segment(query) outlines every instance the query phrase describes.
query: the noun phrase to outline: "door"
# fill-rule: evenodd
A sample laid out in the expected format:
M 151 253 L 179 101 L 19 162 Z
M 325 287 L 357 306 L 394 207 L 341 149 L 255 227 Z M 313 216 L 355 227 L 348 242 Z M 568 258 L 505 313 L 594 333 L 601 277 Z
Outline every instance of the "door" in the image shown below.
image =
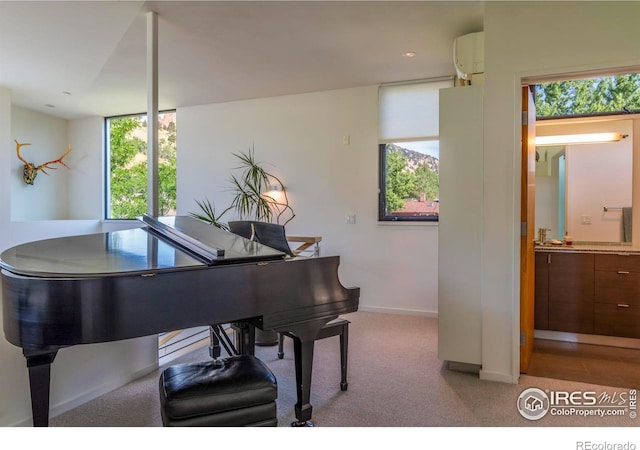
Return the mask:
M 522 118 L 521 165 L 521 213 L 520 266 L 520 371 L 526 374 L 533 350 L 533 341 L 535 301 L 535 261 L 534 246 L 535 224 L 535 107 L 532 94 L 528 86 L 522 86 Z

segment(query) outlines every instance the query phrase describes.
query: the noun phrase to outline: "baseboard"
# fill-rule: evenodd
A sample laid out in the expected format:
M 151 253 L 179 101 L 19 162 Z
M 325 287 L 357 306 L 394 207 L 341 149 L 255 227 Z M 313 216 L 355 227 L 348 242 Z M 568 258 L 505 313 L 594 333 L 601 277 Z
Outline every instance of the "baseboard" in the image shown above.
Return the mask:
M 452 361 L 446 361 L 447 369 L 460 372 L 471 373 L 478 375 L 481 370 L 481 366 L 477 364 L 464 363 Z
M 518 377 L 515 378 L 510 374 L 498 372 L 487 371 L 481 369 L 479 373 L 479 379 L 486 381 L 491 381 L 504 383 L 517 384 L 519 380 Z
M 393 308 L 372 306 L 360 305 L 358 309 L 359 311 L 370 312 L 383 313 L 403 315 L 409 315 L 426 317 L 437 318 L 438 316 L 437 311 L 411 310 L 409 309 Z
M 153 364 L 142 369 L 123 377 L 116 379 L 71 398 L 52 406 L 50 410 L 50 417 L 55 417 L 73 409 L 81 405 L 97 398 L 111 391 L 127 384 L 158 369 L 158 364 Z M 17 427 L 28 427 L 32 426 L 32 418 L 29 417 L 8 426 Z
M 73 409 L 99 397 L 109 392 L 136 380 L 158 369 L 160 365 L 156 363 L 132 373 L 84 392 L 72 398 L 52 406 L 50 410 L 50 418 L 55 417 Z M 191 344 L 178 351 L 173 353 L 162 360 L 163 364 L 169 363 L 168 362 L 205 345 L 209 342 L 205 339 Z M 28 427 L 32 426 L 32 418 L 28 417 L 10 425 L 4 425 L 10 427 Z
M 545 330 L 534 330 L 534 338 L 541 339 L 570 342 L 626 348 L 640 349 L 640 339 L 628 338 L 611 336 L 583 334 Z

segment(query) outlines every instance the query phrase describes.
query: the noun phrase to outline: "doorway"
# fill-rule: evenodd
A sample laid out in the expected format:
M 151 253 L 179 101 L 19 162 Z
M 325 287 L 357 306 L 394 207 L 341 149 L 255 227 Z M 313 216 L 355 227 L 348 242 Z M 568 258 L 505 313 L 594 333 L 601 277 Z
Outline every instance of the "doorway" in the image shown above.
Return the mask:
M 607 385 L 629 387 L 632 377 L 640 371 L 640 339 L 632 339 L 621 343 L 610 339 L 600 339 L 594 335 L 581 335 L 577 333 L 564 333 L 535 329 L 530 359 L 524 361 L 521 350 L 521 372 L 530 375 Z M 554 235 L 551 237 L 560 241 L 568 234 L 576 230 L 576 222 L 569 220 L 570 208 L 566 201 L 571 189 L 562 175 L 569 172 L 573 168 L 565 166 L 572 161 L 567 158 L 566 152 L 563 148 L 560 153 L 550 158 L 547 152 L 543 161 L 546 164 L 554 163 L 555 176 L 561 181 L 556 181 L 556 191 Z M 527 202 L 527 213 L 535 217 L 535 230 L 552 227 L 538 223 L 539 215 L 536 210 L 539 204 L 538 195 L 539 167 L 532 168 L 523 145 L 522 190 L 523 203 L 526 189 L 533 185 L 536 192 L 536 202 Z M 535 295 L 531 297 L 526 295 L 522 286 L 532 282 L 531 277 L 535 278 L 535 270 L 525 269 L 527 252 L 523 251 L 521 261 L 521 345 L 525 336 L 527 320 L 534 321 L 534 317 L 528 317 L 534 310 Z M 640 116 L 634 114 L 640 106 L 616 112 L 608 112 L 599 118 L 592 114 L 582 114 L 582 117 L 568 117 L 562 119 L 576 123 L 586 123 L 599 121 L 624 119 L 634 121 L 633 130 L 640 130 L 640 126 L 636 126 L 635 122 Z M 600 210 L 599 217 L 610 222 L 614 220 L 611 215 L 602 214 L 602 207 L 607 212 L 606 205 L 599 205 Z M 632 178 L 640 176 L 636 168 L 637 164 L 627 163 Z M 598 77 L 615 76 L 617 71 L 612 71 L 612 75 L 597 73 Z M 578 79 L 587 79 L 591 74 L 582 74 Z M 536 85 L 538 80 L 527 80 L 529 85 Z M 535 232 L 528 231 L 526 236 L 538 236 Z M 527 216 L 523 210 L 521 217 L 524 222 Z M 551 166 L 544 168 L 548 175 L 551 171 Z M 579 220 L 588 221 L 589 217 L 579 217 Z M 525 179 L 533 171 L 532 179 Z M 539 81 L 548 82 L 551 77 Z M 556 77 L 556 81 L 561 81 L 563 77 Z M 619 221 L 616 231 L 621 230 Z M 579 165 L 574 162 L 574 170 Z M 544 188 L 541 182 L 540 191 Z M 561 121 L 560 117 L 553 120 Z M 610 237 L 601 240 L 608 241 Z M 581 214 L 587 216 L 592 214 Z

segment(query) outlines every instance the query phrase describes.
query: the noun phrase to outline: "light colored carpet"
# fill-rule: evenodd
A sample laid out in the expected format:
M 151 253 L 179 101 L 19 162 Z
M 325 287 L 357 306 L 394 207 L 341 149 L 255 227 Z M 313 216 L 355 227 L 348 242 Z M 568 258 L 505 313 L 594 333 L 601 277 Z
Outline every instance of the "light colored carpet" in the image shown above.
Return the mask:
M 337 336 L 316 342 L 312 388 L 313 422 L 319 427 L 638 427 L 640 420 L 623 417 L 603 417 L 547 416 L 537 421 L 526 420 L 517 412 L 516 401 L 521 392 L 530 387 L 552 390 L 572 391 L 621 392 L 622 389 L 528 376 L 522 376 L 518 385 L 481 381 L 477 375 L 448 370 L 445 364 L 437 358 L 437 320 L 423 317 L 364 312 L 359 312 L 345 316 L 351 321 L 349 347 L 349 391 L 340 391 L 339 343 Z M 50 420 L 52 427 L 161 427 L 158 391 L 159 370 Z M 278 381 L 278 418 L 280 427 L 287 427 L 294 420 L 295 380 L 292 344 L 287 338 L 284 360 L 277 359 L 277 347 L 257 347 L 256 353 L 274 372 Z M 173 364 L 209 359 L 206 346 L 169 363 Z

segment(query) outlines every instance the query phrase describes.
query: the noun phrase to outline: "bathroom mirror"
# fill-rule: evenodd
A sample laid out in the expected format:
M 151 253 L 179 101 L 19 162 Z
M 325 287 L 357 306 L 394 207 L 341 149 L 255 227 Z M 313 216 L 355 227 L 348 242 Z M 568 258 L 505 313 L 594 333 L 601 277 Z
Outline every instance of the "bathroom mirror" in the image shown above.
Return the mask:
M 536 147 L 536 229 L 547 228 L 547 240 L 555 239 L 562 240 L 568 234 L 576 242 L 618 243 L 631 244 L 633 160 L 633 120 L 591 120 L 587 121 L 550 122 L 536 126 L 536 136 L 557 136 L 570 134 L 615 131 L 628 136 L 616 142 L 541 146 Z

